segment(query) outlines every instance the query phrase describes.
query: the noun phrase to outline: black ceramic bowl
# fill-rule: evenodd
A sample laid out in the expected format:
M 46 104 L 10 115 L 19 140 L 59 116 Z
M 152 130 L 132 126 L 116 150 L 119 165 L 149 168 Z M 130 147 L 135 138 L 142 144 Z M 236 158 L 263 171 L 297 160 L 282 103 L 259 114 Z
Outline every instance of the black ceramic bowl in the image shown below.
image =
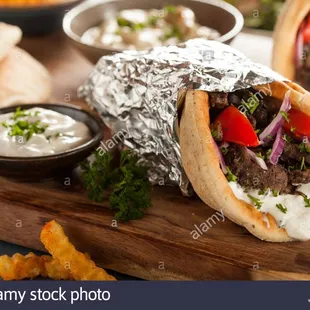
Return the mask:
M 8 7 L 4 7 L 0 5 L 0 22 L 4 22 L 10 24 L 16 25 L 20 27 L 25 35 L 40 35 L 49 33 L 61 28 L 63 18 L 66 12 L 67 12 L 75 5 L 81 2 L 83 0 L 68 0 L 63 3 L 47 5 L 34 6 Z
M 71 117 L 77 121 L 85 123 L 89 128 L 93 137 L 86 143 L 70 150 L 58 154 L 36 157 L 12 157 L 0 156 L 0 175 L 3 176 L 15 177 L 21 179 L 39 179 L 62 175 L 71 170 L 90 155 L 98 146 L 103 138 L 103 123 L 99 118 L 90 114 L 84 110 L 71 105 L 55 104 L 29 104 L 25 105 L 22 105 L 22 109 L 30 109 L 35 107 L 39 107 L 52 110 Z M 14 106 L 0 109 L 0 114 L 14 112 L 18 106 Z

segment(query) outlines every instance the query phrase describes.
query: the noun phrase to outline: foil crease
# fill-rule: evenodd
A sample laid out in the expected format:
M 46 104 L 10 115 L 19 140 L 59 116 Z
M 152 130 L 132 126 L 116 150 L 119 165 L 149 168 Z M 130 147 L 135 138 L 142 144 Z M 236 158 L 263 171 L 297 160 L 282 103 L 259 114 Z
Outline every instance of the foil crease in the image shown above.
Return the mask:
M 189 195 L 191 191 L 190 183 L 183 169 L 178 138 L 176 132 L 178 92 L 181 89 L 192 89 L 229 92 L 279 80 L 285 79 L 263 65 L 253 63 L 240 52 L 228 46 L 218 42 L 201 39 L 194 39 L 178 46 L 157 47 L 149 51 L 126 51 L 122 53 L 102 57 L 97 64 L 84 85 L 79 88 L 79 97 L 83 98 L 90 106 L 98 111 L 104 122 L 111 130 L 115 137 L 123 136 L 123 144 L 127 147 L 136 151 L 141 157 L 141 163 L 149 166 L 149 179 L 153 184 L 166 185 L 178 185 L 184 195 Z

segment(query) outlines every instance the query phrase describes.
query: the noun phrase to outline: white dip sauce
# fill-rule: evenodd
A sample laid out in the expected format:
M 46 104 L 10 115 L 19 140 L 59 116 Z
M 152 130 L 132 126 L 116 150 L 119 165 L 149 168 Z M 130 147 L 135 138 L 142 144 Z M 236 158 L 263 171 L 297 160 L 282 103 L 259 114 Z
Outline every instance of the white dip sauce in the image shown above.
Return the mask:
M 229 182 L 229 185 L 237 198 L 246 202 L 254 206 L 253 201 L 248 196 L 248 194 L 258 199 L 262 204 L 260 211 L 266 214 L 269 213 L 274 217 L 280 227 L 284 227 L 286 230 L 289 236 L 295 239 L 305 241 L 310 239 L 310 208 L 306 208 L 304 198 L 300 195 L 285 194 L 274 197 L 273 193 L 269 190 L 263 195 L 259 195 L 257 190 L 252 190 L 245 192 L 240 185 L 235 182 Z M 310 197 L 310 183 L 301 185 L 297 190 Z M 285 213 L 275 206 L 279 203 L 288 210 Z M 266 223 L 267 228 L 271 227 Z
M 70 117 L 51 110 L 39 108 L 34 108 L 22 111 L 28 114 L 13 120 L 12 117 L 17 114 L 13 113 L 4 114 L 0 115 L 0 155 L 3 156 L 26 157 L 31 157 L 49 155 L 60 153 L 74 148 L 87 142 L 91 137 L 91 133 L 89 129 L 84 123 L 76 121 Z M 44 128 L 43 133 L 33 133 L 31 137 L 27 140 L 26 136 L 20 135 L 12 136 L 12 125 L 16 124 L 17 121 L 25 121 L 29 124 L 37 124 L 40 128 Z
M 149 10 L 134 9 L 121 11 L 116 14 L 110 14 L 106 16 L 100 25 L 89 29 L 82 35 L 81 39 L 84 44 L 95 45 L 117 49 L 146 49 L 158 46 L 167 45 L 174 45 L 195 38 L 217 39 L 221 34 L 217 31 L 205 26 L 201 26 L 196 20 L 195 14 L 190 8 L 179 5 L 177 6 L 167 6 L 160 10 L 153 9 Z

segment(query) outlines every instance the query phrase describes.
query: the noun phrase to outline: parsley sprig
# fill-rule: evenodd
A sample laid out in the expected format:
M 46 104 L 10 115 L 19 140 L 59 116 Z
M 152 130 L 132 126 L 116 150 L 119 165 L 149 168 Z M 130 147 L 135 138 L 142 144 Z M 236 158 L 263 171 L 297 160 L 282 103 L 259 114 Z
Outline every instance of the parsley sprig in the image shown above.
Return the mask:
M 82 172 L 82 177 L 84 185 L 88 193 L 89 198 L 97 202 L 102 202 L 104 198 L 106 190 L 110 190 L 111 192 L 109 199 L 111 210 L 115 211 L 115 218 L 118 220 L 127 221 L 142 218 L 151 204 L 151 186 L 147 177 L 147 168 L 138 164 L 139 157 L 130 151 L 122 151 L 119 167 L 113 168 L 112 164 L 113 156 L 109 153 L 100 154 L 98 150 L 95 154 L 95 159 L 93 163 L 85 161 L 81 164 Z

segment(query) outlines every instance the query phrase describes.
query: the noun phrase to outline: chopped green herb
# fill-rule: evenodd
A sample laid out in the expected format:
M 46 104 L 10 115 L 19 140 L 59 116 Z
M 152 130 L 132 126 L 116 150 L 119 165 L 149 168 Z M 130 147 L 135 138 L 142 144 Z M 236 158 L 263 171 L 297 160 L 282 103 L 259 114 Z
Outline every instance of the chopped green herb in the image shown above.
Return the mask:
M 157 25 L 157 23 L 160 18 L 159 16 L 153 15 L 154 16 L 150 16 L 148 20 L 148 25 L 153 27 Z
M 247 196 L 249 197 L 256 207 L 258 209 L 260 209 L 262 207 L 262 203 L 258 198 L 251 196 L 253 195 L 248 194 Z
M 265 160 L 265 156 L 260 152 L 256 153 L 256 155 L 260 158 L 261 158 Z
M 301 172 L 302 171 L 306 170 L 307 168 L 305 164 L 305 157 L 303 157 L 302 160 L 300 168 Z
M 183 35 L 179 27 L 175 25 L 173 25 L 164 35 L 162 39 L 163 41 L 167 40 L 171 38 L 179 38 L 177 39 L 181 40 L 183 39 Z
M 224 147 L 222 147 L 220 148 L 223 155 L 226 155 L 228 152 L 228 148 Z
M 24 117 L 29 115 L 29 113 L 25 110 L 21 110 L 21 107 L 18 107 L 11 118 L 13 120 L 17 120 L 19 118 Z
M 293 165 L 289 165 L 291 166 L 288 166 L 288 171 L 294 170 L 297 168 Z
M 279 210 L 285 214 L 287 213 L 287 208 L 285 207 L 281 204 L 276 204 L 276 206 Z
M 310 198 L 307 197 L 307 195 L 301 192 L 296 192 L 299 194 L 303 197 L 305 203 L 305 207 L 308 208 L 310 208 Z
M 310 153 L 310 147 L 306 144 L 302 142 L 302 143 L 299 144 L 298 147 L 300 151 L 301 152 L 305 152 Z
M 232 173 L 229 167 L 225 167 L 227 168 L 227 173 L 226 177 L 229 182 L 237 182 L 238 178 L 237 176 Z
M 133 31 L 137 31 L 142 29 L 146 27 L 143 23 L 134 23 L 133 25 L 132 23 L 131 30 Z
M 218 131 L 216 129 L 212 128 L 211 129 L 211 134 L 213 138 L 217 138 L 218 134 Z
M 118 17 L 117 20 L 118 26 L 121 27 L 131 27 L 132 25 L 132 23 L 125 19 L 121 17 Z
M 283 140 L 289 143 L 292 142 L 292 138 L 286 134 L 283 135 Z
M 260 133 L 260 129 L 258 129 L 256 130 L 255 131 L 256 134 Z
M 141 30 L 142 29 L 146 27 L 146 25 L 142 23 L 134 23 L 127 20 L 121 17 L 118 17 L 117 20 L 118 26 L 121 27 L 128 27 L 133 31 Z
M 2 126 L 7 128 L 10 129 L 8 134 L 10 135 L 8 136 L 13 136 L 24 137 L 27 141 L 34 135 L 32 134 L 37 134 L 44 133 L 45 131 L 48 126 L 46 125 L 42 125 L 39 121 L 33 122 L 29 122 L 28 120 L 24 119 L 19 119 L 21 118 L 29 116 L 35 117 L 39 115 L 41 111 L 36 111 L 32 114 L 27 111 L 28 110 L 23 110 L 19 107 L 18 107 L 11 118 L 11 120 L 15 121 L 16 122 L 11 124 L 7 122 L 2 122 Z
M 280 113 L 284 118 L 286 121 L 287 122 L 289 123 L 290 121 L 289 117 L 287 112 L 283 111 L 280 111 Z
M 272 149 L 270 149 L 266 152 L 266 156 L 267 160 L 269 160 L 271 155 Z
M 290 131 L 293 133 L 295 133 L 296 129 L 295 127 L 291 127 Z
M 258 193 L 260 195 L 265 195 L 265 194 L 267 190 L 265 187 L 264 189 L 260 189 Z
M 278 191 L 274 190 L 272 190 L 272 193 L 274 197 L 278 197 L 279 193 Z
M 243 99 L 243 103 L 247 108 L 251 114 L 255 114 L 254 113 L 260 104 L 260 102 L 256 95 L 252 93 L 251 94 L 251 95 L 246 102 Z
M 13 124 L 8 126 L 7 128 L 10 128 L 9 135 L 12 136 L 20 136 L 25 137 L 27 141 L 34 135 L 32 134 L 39 134 L 44 133 L 46 129 L 49 126 L 45 125 L 41 125 L 39 121 L 32 123 L 26 120 L 20 120 Z
M 309 208 L 310 206 L 310 198 L 308 198 L 305 194 L 304 200 L 306 209 L 307 208 Z
M 164 7 L 164 11 L 168 13 L 175 13 L 176 11 L 176 6 L 172 5 L 167 5 Z

